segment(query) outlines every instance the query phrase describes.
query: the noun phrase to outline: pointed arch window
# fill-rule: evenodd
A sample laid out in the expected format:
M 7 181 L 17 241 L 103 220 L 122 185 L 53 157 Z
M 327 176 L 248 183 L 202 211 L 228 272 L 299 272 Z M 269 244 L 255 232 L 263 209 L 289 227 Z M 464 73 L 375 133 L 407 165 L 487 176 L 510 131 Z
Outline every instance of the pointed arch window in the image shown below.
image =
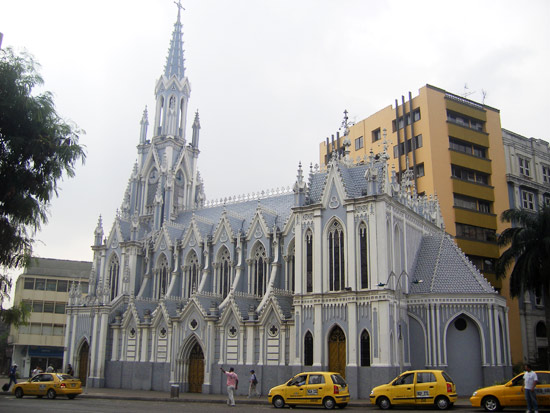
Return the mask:
M 157 190 L 158 183 L 159 177 L 158 172 L 156 168 L 152 168 L 149 173 L 147 179 L 146 206 L 152 206 L 154 203 L 155 197 Z M 152 210 L 145 212 L 152 213 Z
M 118 296 L 119 288 L 119 277 L 120 267 L 118 257 L 115 255 L 113 255 L 110 260 L 109 265 L 109 269 L 110 291 L 110 301 L 114 300 Z
M 368 267 L 368 260 L 367 237 L 367 227 L 365 223 L 361 223 L 359 227 L 359 252 L 360 266 L 361 286 L 362 289 L 369 288 Z
M 328 233 L 328 240 L 329 290 L 332 291 L 336 291 L 343 290 L 345 286 L 345 271 L 344 248 L 344 233 L 341 224 L 335 220 L 330 226 Z
M 169 270 L 168 261 L 165 255 L 162 255 L 162 257 L 159 261 L 159 266 L 156 272 L 157 274 L 155 286 L 155 294 L 154 298 L 159 299 L 166 294 L 168 286 L 168 274 Z
M 286 275 L 287 273 L 287 290 L 294 292 L 295 290 L 295 245 L 293 239 L 290 246 L 288 251 L 287 268 Z
M 263 296 L 266 291 L 267 279 L 268 267 L 267 256 L 265 248 L 261 243 L 258 243 L 254 251 L 254 254 L 252 258 L 252 270 L 253 278 L 252 282 L 253 294 L 259 296 Z
M 312 366 L 313 364 L 313 338 L 312 333 L 308 331 L 305 336 L 304 339 L 304 365 L 307 366 Z
M 395 225 L 394 228 L 393 244 L 394 264 L 394 272 L 399 275 L 403 272 L 404 268 L 404 258 L 403 237 L 403 233 L 401 229 L 398 225 Z
M 309 229 L 306 233 L 305 242 L 306 243 L 305 247 L 306 253 L 306 292 L 313 292 L 313 234 Z
M 199 273 L 200 269 L 199 265 L 199 261 L 197 255 L 195 251 L 191 251 L 188 257 L 187 262 L 185 268 L 185 274 L 184 297 L 188 298 L 198 289 Z
M 364 330 L 361 335 L 360 340 L 360 360 L 361 366 L 369 366 L 371 365 L 370 348 L 370 336 L 366 329 Z
M 219 256 L 218 274 L 217 293 L 221 295 L 224 299 L 228 295 L 231 284 L 231 275 L 230 254 L 227 248 L 224 247 L 221 252 Z

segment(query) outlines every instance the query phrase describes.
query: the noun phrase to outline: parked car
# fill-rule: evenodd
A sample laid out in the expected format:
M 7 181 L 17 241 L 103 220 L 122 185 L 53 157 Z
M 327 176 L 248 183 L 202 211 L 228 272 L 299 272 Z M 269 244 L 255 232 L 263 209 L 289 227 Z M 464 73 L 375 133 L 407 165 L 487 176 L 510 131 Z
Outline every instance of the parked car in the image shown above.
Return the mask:
M 340 374 L 333 372 L 304 372 L 295 376 L 285 383 L 272 388 L 269 392 L 267 400 L 277 408 L 282 408 L 286 404 L 292 407 L 299 405 L 316 405 L 323 406 L 327 409 L 332 409 L 336 406 L 343 408 L 347 406 L 350 397 L 348 385 L 345 380 Z
M 457 399 L 456 387 L 450 376 L 445 372 L 441 370 L 415 370 L 413 371 L 406 371 L 387 384 L 378 386 L 372 389 L 370 396 L 370 402 L 377 405 L 381 409 L 385 410 L 390 408 L 394 405 L 404 405 L 425 406 L 432 405 L 441 410 L 447 409 L 453 406 Z
M 513 378 L 505 384 L 486 387 L 476 390 L 471 397 L 470 401 L 473 407 L 482 407 L 487 411 L 491 412 L 498 411 L 505 407 L 525 407 L 526 403 L 523 386 L 523 372 Z M 540 407 L 550 407 L 550 371 L 536 371 L 538 379 L 538 383 L 536 387 L 537 402 Z
M 44 396 L 50 399 L 54 399 L 58 395 L 65 395 L 70 399 L 74 399 L 77 395 L 82 393 L 81 381 L 67 374 L 55 373 L 40 373 L 30 378 L 26 381 L 17 383 L 12 390 L 13 394 L 18 398 L 22 398 L 24 396 L 36 396 L 40 398 Z

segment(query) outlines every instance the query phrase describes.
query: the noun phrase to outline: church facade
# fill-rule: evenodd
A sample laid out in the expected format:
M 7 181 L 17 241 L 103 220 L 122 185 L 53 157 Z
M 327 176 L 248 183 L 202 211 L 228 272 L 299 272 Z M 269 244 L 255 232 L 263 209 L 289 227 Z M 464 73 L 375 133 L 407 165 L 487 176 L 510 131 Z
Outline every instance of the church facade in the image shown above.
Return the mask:
M 207 203 L 198 169 L 200 124 L 198 113 L 194 115 L 190 139 L 186 136 L 190 83 L 185 75 L 181 19 L 178 11 L 165 69 L 155 88 L 156 108 L 151 132 L 146 110 L 142 117 L 137 160 L 113 226 L 105 233 L 100 217 L 95 233 L 88 296 L 81 297 L 79 284 L 72 285 L 68 309 L 64 361 L 75 366 L 76 375 L 90 386 L 168 391 L 174 385 L 187 392 L 220 393 L 226 390 L 219 367 L 233 367 L 245 383 L 250 369 L 256 370 L 262 394 L 303 370 L 332 370 L 345 375 L 353 398 L 368 398 L 371 388 L 410 368 L 445 369 L 454 379 L 461 395 L 511 374 L 507 305 L 445 232 L 437 199 L 417 196 L 412 179 L 406 173 L 399 179 L 388 168 L 387 148 L 356 165 L 350 160 L 347 141 L 340 156 L 334 156 L 324 170 L 313 166 L 305 173 L 300 164 L 293 187 Z

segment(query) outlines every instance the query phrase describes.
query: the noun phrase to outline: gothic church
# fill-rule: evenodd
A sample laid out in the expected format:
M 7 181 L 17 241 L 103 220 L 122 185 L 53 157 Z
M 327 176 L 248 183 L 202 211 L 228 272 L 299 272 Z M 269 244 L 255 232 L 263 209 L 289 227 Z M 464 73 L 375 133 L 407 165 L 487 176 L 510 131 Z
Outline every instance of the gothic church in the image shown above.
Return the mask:
M 305 173 L 300 165 L 292 188 L 208 203 L 198 169 L 200 125 L 198 112 L 188 129 L 187 116 L 191 88 L 184 69 L 181 15 L 179 8 L 165 68 L 155 87 L 156 105 L 151 131 L 146 110 L 142 116 L 137 159 L 113 226 L 104 234 L 101 218 L 96 229 L 88 295 L 82 300 L 79 285 L 73 285 L 68 310 L 64 363 L 75 366 L 76 375 L 90 386 L 168 391 L 174 385 L 184 392 L 220 393 L 226 391 L 219 366 L 232 366 L 245 381 L 250 369 L 256 369 L 262 394 L 303 370 L 338 370 L 348 381 L 352 398 L 368 398 L 372 386 L 387 382 L 403 370 L 418 368 L 445 369 L 454 379 L 461 395 L 511 374 L 508 324 L 506 303 L 445 233 L 437 199 L 418 196 L 407 173 L 399 181 L 387 166 L 387 148 L 356 166 L 349 158 L 347 141 L 339 156 L 333 156 L 326 169 L 312 168 Z

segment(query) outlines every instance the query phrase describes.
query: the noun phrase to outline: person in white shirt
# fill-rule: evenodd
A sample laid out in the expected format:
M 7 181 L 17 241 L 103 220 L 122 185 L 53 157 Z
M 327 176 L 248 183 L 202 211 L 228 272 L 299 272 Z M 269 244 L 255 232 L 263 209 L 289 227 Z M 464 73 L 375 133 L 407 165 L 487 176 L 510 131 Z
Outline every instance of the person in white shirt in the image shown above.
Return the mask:
M 538 406 L 536 396 L 535 388 L 538 382 L 538 378 L 536 373 L 532 370 L 530 364 L 524 364 L 525 372 L 523 377 L 524 381 L 524 389 L 525 397 L 527 404 L 527 413 L 533 412 L 538 413 Z

